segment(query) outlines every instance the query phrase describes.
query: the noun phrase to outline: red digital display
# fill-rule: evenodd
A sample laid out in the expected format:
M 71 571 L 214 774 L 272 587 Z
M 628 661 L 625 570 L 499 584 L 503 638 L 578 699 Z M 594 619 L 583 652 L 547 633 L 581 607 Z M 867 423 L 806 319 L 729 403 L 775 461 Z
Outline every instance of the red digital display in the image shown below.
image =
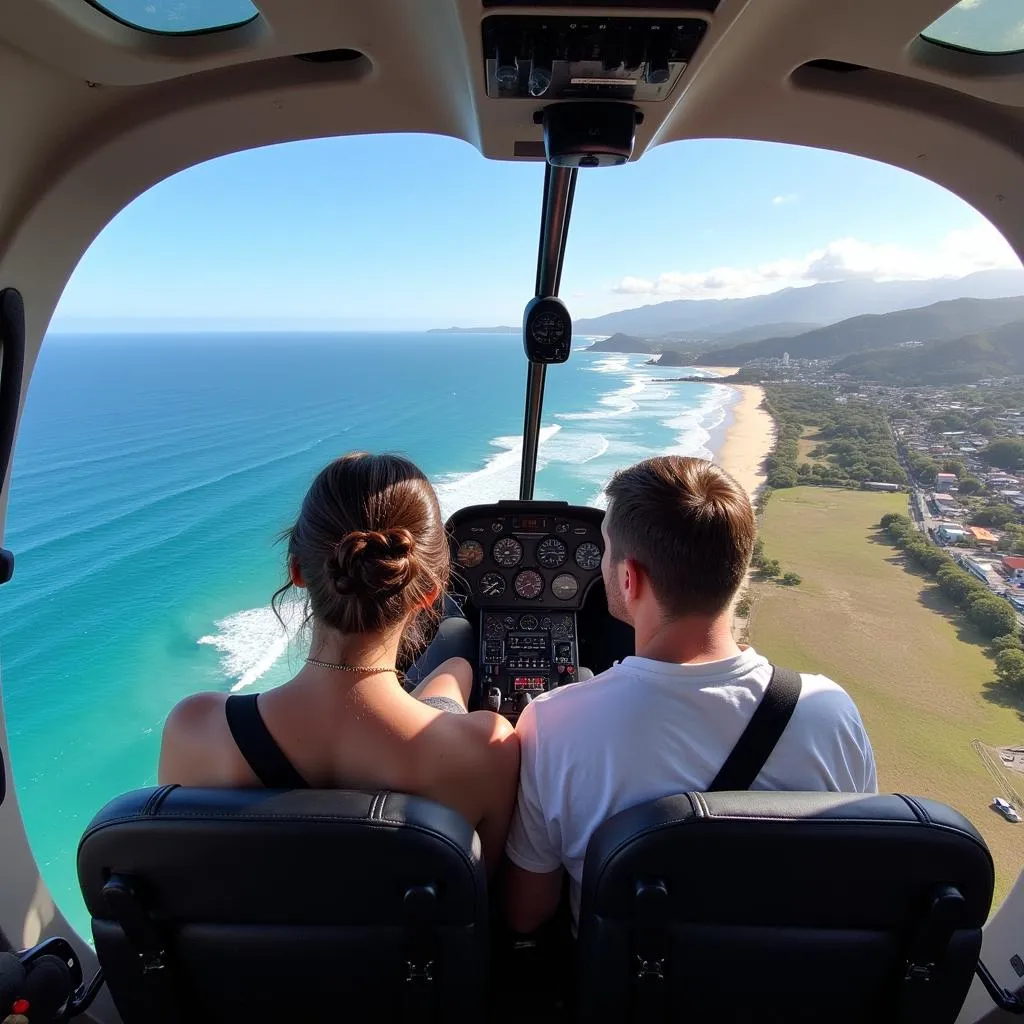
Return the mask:
M 543 689 L 547 680 L 543 677 L 515 677 L 513 681 L 513 689 L 518 690 Z

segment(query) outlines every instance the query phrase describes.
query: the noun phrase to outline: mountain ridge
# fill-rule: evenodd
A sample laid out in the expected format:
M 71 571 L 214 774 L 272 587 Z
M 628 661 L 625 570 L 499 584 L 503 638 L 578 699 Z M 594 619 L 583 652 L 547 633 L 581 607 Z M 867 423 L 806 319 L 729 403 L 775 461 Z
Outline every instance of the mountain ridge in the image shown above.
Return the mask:
M 833 364 L 832 371 L 870 380 L 881 380 L 887 383 L 938 384 L 973 383 L 985 378 L 1024 374 L 1024 318 L 984 331 L 949 340 L 935 341 L 910 348 L 892 347 L 852 354 Z
M 720 334 L 776 323 L 806 323 L 830 325 L 860 314 L 879 314 L 920 307 L 943 301 L 962 298 L 992 299 L 1024 294 L 1024 269 L 982 271 L 960 278 L 940 278 L 921 281 L 878 282 L 866 280 L 821 283 L 800 288 L 788 288 L 765 295 L 739 299 L 686 299 L 674 300 L 577 320 L 573 329 L 580 334 L 612 334 L 620 332 L 648 338 L 682 332 Z
M 863 314 L 793 337 L 772 338 L 736 346 L 702 351 L 697 358 L 698 364 L 741 365 L 756 359 L 781 357 L 787 351 L 792 358 L 811 359 L 833 359 L 861 352 L 915 342 L 951 341 L 997 327 L 1024 318 L 1024 295 L 1009 298 L 989 299 L 962 298 L 935 303 L 924 307 L 896 311 L 884 314 Z

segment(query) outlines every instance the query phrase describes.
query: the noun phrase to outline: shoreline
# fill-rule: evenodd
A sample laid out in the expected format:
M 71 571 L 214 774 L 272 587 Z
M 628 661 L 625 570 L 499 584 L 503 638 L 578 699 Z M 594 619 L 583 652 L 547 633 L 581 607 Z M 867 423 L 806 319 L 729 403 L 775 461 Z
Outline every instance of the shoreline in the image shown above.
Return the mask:
M 766 476 L 763 465 L 775 442 L 775 421 L 762 406 L 765 391 L 758 385 L 744 385 L 728 384 L 738 394 L 729 411 L 731 419 L 724 432 L 724 437 L 716 451 L 716 461 L 745 488 L 754 502 L 765 484 Z M 705 367 L 726 377 L 736 372 L 736 367 Z

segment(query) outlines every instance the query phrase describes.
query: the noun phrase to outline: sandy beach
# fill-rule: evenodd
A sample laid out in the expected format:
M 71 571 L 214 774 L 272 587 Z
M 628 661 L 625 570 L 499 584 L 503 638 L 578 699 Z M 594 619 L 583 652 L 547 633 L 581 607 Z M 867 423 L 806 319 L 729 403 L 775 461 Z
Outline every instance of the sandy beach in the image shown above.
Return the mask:
M 774 420 L 761 406 L 764 396 L 763 388 L 755 385 L 731 385 L 740 393 L 740 399 L 731 409 L 732 421 L 718 455 L 718 462 L 746 488 L 753 499 L 765 482 L 762 464 L 772 447 L 774 440 Z M 735 368 L 725 367 L 707 367 L 715 372 L 727 376 L 736 372 Z

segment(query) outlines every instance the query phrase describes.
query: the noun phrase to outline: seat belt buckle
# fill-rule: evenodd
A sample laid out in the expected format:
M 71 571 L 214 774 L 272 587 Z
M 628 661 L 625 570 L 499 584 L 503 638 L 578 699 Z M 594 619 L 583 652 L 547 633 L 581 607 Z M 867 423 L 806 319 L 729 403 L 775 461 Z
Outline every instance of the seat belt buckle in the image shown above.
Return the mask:
M 163 948 L 155 951 L 139 952 L 138 956 L 142 966 L 142 971 L 143 975 L 148 975 L 166 969 L 166 964 L 164 959 L 166 952 Z
M 664 980 L 664 958 L 645 958 L 638 954 L 636 976 L 637 980 L 650 979 Z
M 904 981 L 915 981 L 930 982 L 935 966 L 934 962 L 917 963 L 907 960 Z
M 434 965 L 434 960 L 429 960 L 418 962 L 406 960 L 406 973 L 405 982 L 414 984 L 427 983 L 432 983 L 434 979 L 433 973 Z

